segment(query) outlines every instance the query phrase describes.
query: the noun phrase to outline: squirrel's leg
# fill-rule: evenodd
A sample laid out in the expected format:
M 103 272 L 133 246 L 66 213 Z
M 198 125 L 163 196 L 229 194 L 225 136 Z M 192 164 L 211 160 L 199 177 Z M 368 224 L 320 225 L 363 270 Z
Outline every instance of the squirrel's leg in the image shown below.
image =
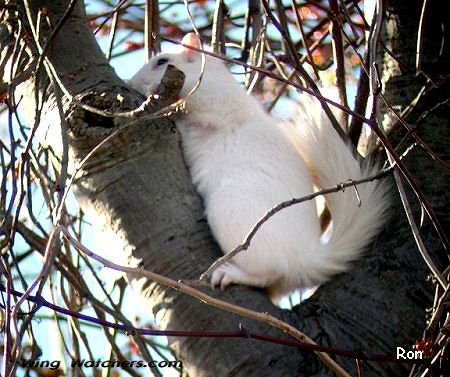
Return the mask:
M 236 284 L 240 284 L 258 287 L 265 287 L 268 285 L 268 281 L 267 276 L 259 276 L 248 272 L 244 270 L 240 267 L 231 261 L 228 261 L 218 267 L 212 274 L 211 279 L 211 285 L 213 288 L 219 286 L 222 291 L 229 285 L 233 283 Z

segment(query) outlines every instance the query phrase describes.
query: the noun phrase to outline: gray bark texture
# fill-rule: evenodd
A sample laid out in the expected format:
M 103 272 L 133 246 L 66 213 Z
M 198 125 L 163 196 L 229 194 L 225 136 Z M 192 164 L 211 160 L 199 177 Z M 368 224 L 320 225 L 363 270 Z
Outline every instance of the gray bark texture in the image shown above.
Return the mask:
M 125 126 L 89 159 L 76 183 L 82 206 L 86 212 L 95 212 L 105 229 L 116 233 L 121 241 L 120 248 L 141 259 L 143 268 L 176 279 L 196 279 L 221 253 L 211 236 L 202 214 L 202 203 L 191 183 L 180 149 L 180 140 L 172 121 L 165 119 L 110 117 L 94 114 L 73 103 L 65 102 L 69 144 L 73 161 L 80 161 L 95 145 L 121 126 Z M 432 306 L 433 284 L 426 279 L 429 273 L 418 251 L 393 183 L 393 200 L 391 220 L 362 260 L 354 264 L 351 271 L 320 287 L 314 296 L 291 310 L 281 310 L 271 304 L 264 292 L 246 287 L 234 286 L 223 292 L 207 292 L 224 300 L 261 312 L 268 312 L 306 333 L 319 344 L 375 354 L 395 355 L 397 345 L 410 348 L 414 341 L 421 338 L 426 319 L 426 309 Z M 191 376 L 333 376 L 314 354 L 290 347 L 248 339 L 170 338 L 171 345 Z M 135 108 L 143 99 L 116 76 L 98 47 L 85 18 L 83 2 L 78 1 L 71 15 L 53 40 L 47 54 L 65 87 L 85 104 L 106 110 L 123 111 Z M 417 33 L 421 2 L 390 0 L 387 5 L 383 42 L 402 62 L 398 65 L 387 52 L 381 51 L 383 93 L 401 109 L 412 99 L 423 84 L 422 76 L 415 76 L 414 63 Z M 146 298 L 140 303 L 156 316 L 162 329 L 194 331 L 237 330 L 240 324 L 252 332 L 286 338 L 284 333 L 267 325 L 216 309 L 174 290 L 148 281 L 142 287 Z M 409 122 L 417 127 L 417 133 L 441 158 L 448 161 L 449 153 L 448 100 L 448 84 L 436 90 L 436 95 L 410 115 Z M 449 172 L 430 158 L 424 150 L 416 148 L 404 160 L 445 228 L 449 229 L 448 192 Z M 408 374 L 408 365 L 388 363 L 363 362 L 364 376 L 403 376 Z M 442 245 L 429 221 L 425 220 L 420 230 L 430 254 L 444 265 Z M 34 15 L 39 8 L 46 7 L 55 24 L 67 8 L 68 0 L 30 1 Z M 355 360 L 337 357 L 337 361 L 353 375 L 357 375 Z M 405 134 L 399 125 L 391 140 L 399 140 Z M 48 108 L 55 112 L 53 96 L 49 96 Z M 420 219 L 420 208 L 415 204 L 416 219 Z M 7 31 L 3 29 L 1 43 L 5 43 Z M 413 194 L 409 192 L 411 203 L 418 203 Z M 24 84 L 33 89 L 34 80 Z M 32 95 L 22 100 L 33 102 Z

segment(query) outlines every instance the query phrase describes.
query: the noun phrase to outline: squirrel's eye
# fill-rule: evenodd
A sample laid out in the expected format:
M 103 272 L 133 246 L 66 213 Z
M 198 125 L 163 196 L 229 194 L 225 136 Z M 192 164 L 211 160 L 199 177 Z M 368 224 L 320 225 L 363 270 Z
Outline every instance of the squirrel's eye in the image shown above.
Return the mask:
M 160 58 L 159 60 L 158 58 L 156 65 L 159 66 L 163 65 L 167 63 L 168 63 L 169 59 L 165 58 Z

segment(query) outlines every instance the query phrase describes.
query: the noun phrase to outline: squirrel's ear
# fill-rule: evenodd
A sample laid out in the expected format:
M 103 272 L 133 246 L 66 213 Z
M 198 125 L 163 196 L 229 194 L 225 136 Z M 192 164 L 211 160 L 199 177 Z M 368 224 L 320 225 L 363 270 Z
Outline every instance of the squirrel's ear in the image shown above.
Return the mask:
M 191 46 L 196 48 L 199 49 L 201 48 L 201 43 L 199 37 L 194 33 L 187 33 L 183 38 L 181 42 L 185 45 L 187 46 Z M 198 53 L 197 51 L 190 49 L 186 47 L 183 47 L 183 54 L 188 62 L 193 62 L 195 59 Z

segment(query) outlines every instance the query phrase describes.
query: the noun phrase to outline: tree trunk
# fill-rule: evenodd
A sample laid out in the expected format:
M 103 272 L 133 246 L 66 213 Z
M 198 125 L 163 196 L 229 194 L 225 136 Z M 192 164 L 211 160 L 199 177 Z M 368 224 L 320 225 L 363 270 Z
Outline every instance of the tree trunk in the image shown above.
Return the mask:
M 95 115 L 72 102 L 66 102 L 65 108 L 71 157 L 76 162 L 84 158 L 91 148 L 120 127 L 127 126 L 115 135 L 88 160 L 76 182 L 77 190 L 83 210 L 95 217 L 107 233 L 117 235 L 117 252 L 141 260 L 144 268 L 175 279 L 196 279 L 221 253 L 202 217 L 202 204 L 191 183 L 180 150 L 180 140 L 172 122 L 166 119 L 151 120 Z M 320 344 L 395 356 L 397 346 L 408 348 L 420 337 L 425 325 L 425 310 L 431 306 L 432 284 L 426 281 L 428 271 L 418 252 L 398 197 L 393 193 L 392 219 L 362 260 L 355 264 L 353 269 L 319 288 L 315 295 L 290 311 L 275 308 L 262 291 L 234 285 L 225 292 L 208 292 L 224 300 L 261 312 L 268 312 L 303 331 Z M 191 376 L 327 376 L 332 374 L 313 354 L 289 347 L 247 339 L 170 338 L 171 345 Z M 124 111 L 132 108 L 143 99 L 115 75 L 100 51 L 85 18 L 83 2 L 79 1 L 68 20 L 57 34 L 48 51 L 48 57 L 68 91 L 88 105 L 107 110 Z M 169 288 L 150 282 L 135 282 L 136 288 L 145 291 L 146 299 L 142 303 L 153 313 L 162 329 L 191 331 L 236 330 L 241 323 L 252 332 L 285 337 L 279 330 L 211 307 Z M 390 101 L 403 107 L 414 97 L 422 83 L 421 78 L 414 77 L 413 61 L 420 8 L 418 2 L 390 0 L 388 7 L 385 45 L 397 56 L 401 56 L 403 66 L 392 69 L 393 59 L 387 54 L 383 55 L 383 91 Z M 442 169 L 422 151 L 417 150 L 408 155 L 405 162 L 420 185 L 444 226 L 448 226 L 448 170 Z M 449 154 L 447 118 L 449 104 L 445 102 L 418 124 L 421 137 L 445 160 Z M 367 362 L 363 365 L 364 376 L 391 376 L 408 374 L 405 365 Z M 55 25 L 70 1 L 31 1 L 34 15 L 39 8 L 46 7 Z M 437 255 L 442 246 L 428 220 L 420 230 L 430 254 Z M 336 358 L 351 374 L 356 375 L 355 360 Z M 46 119 L 54 119 L 50 113 L 56 111 L 54 96 L 50 96 Z M 23 100 L 28 105 L 34 103 L 31 95 Z M 30 80 L 24 84 L 33 89 L 34 82 Z M 417 121 L 421 114 L 411 114 Z

